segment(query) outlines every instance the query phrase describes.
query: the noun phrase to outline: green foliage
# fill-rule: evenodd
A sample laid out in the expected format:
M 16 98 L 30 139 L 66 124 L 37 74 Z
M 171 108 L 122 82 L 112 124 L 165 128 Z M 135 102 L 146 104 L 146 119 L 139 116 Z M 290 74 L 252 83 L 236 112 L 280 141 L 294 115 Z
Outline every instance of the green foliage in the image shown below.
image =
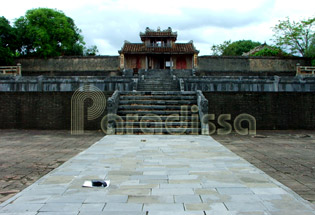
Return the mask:
M 214 44 L 211 48 L 212 52 L 213 55 L 230 56 L 241 56 L 244 52 L 248 52 L 249 51 L 257 46 L 261 45 L 262 44 L 258 42 L 254 42 L 250 40 L 241 40 L 233 42 L 232 43 L 230 39 L 229 41 L 224 41 L 223 44 L 215 45 Z
M 11 27 L 9 21 L 4 17 L 0 17 L 0 65 L 9 65 L 13 63 L 13 58 L 15 54 L 16 44 L 15 30 Z
M 85 48 L 84 53 L 85 56 L 96 56 L 99 52 L 99 51 L 96 45 L 93 46 L 89 47 L 91 48 Z
M 258 42 L 254 42 L 250 40 L 240 40 L 232 43 L 225 48 L 222 54 L 222 56 L 241 56 L 244 52 L 248 52 L 252 49 L 262 44 Z
M 15 26 L 17 30 L 17 35 L 19 42 L 19 50 L 22 55 L 44 57 L 51 57 L 63 55 L 83 55 L 84 42 L 83 38 L 80 34 L 81 30 L 77 28 L 72 19 L 60 11 L 47 8 L 40 8 L 27 11 L 25 16 L 20 18 L 15 21 Z
M 287 19 L 282 21 L 280 19 L 278 24 L 273 28 L 274 34 L 274 40 L 275 44 L 285 50 L 289 50 L 291 54 L 305 56 L 309 48 L 310 44 L 314 37 L 314 28 L 315 18 L 308 18 L 310 19 L 299 21 L 301 22 L 290 21 L 288 16 Z
M 223 44 L 215 45 L 214 44 L 211 48 L 212 52 L 212 56 L 213 55 L 217 56 L 222 55 L 222 54 L 227 47 L 231 44 L 231 40 L 227 40 L 229 41 L 224 41 Z
M 257 52 L 251 55 L 252 56 L 280 56 L 278 57 L 283 56 L 287 56 L 289 55 L 280 49 L 281 48 L 276 47 L 268 46 L 266 47 L 265 47 Z

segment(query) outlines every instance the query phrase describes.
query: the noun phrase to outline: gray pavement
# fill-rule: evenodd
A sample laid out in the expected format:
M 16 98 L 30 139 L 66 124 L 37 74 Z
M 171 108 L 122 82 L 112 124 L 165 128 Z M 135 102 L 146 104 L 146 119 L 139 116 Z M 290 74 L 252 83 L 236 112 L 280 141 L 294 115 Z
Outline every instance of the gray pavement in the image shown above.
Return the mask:
M 266 214 L 270 215 L 285 214 L 315 214 L 315 209 L 314 205 L 304 200 L 291 190 L 270 177 L 208 136 L 178 136 L 158 135 L 136 136 L 107 136 L 65 163 L 7 201 L 0 205 L 0 214 L 99 214 L 198 214 Z M 82 183 L 88 179 L 111 179 L 111 185 L 107 188 L 83 188 Z
M 265 131 L 259 130 L 257 136 L 241 135 L 233 133 L 226 135 L 212 135 L 212 137 L 235 153 L 283 184 L 289 187 L 305 199 L 315 204 L 315 130 L 287 130 Z
M 26 130 L 7 129 L 3 130 L 0 130 L 0 203 L 1 203 L 32 184 L 41 177 L 45 175 L 82 151 L 86 149 L 104 136 L 104 132 L 90 131 L 85 131 L 85 135 L 71 135 L 70 131 L 58 130 Z

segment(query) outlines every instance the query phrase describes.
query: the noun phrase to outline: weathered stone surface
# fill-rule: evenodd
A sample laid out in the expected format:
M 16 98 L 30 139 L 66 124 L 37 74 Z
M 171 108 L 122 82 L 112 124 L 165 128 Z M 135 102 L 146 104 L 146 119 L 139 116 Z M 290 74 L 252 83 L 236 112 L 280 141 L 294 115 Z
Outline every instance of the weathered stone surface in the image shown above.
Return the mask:
M 274 214 L 280 211 L 292 211 L 313 214 L 314 206 L 297 195 L 289 189 L 273 179 L 255 167 L 239 157 L 208 136 L 179 136 L 163 135 L 147 136 L 125 135 L 107 136 L 86 150 L 45 176 L 35 183 L 9 200 L 0 205 L 0 212 L 23 212 L 28 210 L 35 212 L 48 212 L 52 214 L 71 213 L 116 214 L 158 214 L 162 211 L 175 212 L 171 214 L 215 214 L 242 213 L 259 214 L 263 212 Z M 109 188 L 83 188 L 82 185 L 85 180 L 96 175 L 90 175 L 92 169 L 97 172 L 103 171 L 105 166 L 115 174 L 101 175 L 103 179 L 112 180 Z M 156 174 L 142 175 L 136 169 L 150 168 L 153 172 L 155 167 L 159 173 L 163 167 L 166 171 L 165 179 L 159 179 L 161 175 Z M 187 175 L 182 175 L 183 180 L 179 179 L 180 175 L 167 175 L 173 168 L 188 168 Z M 203 187 L 207 187 L 203 191 L 199 188 L 180 187 L 182 181 L 190 181 L 194 180 L 195 184 L 199 183 Z M 69 177 L 59 172 L 73 171 L 81 168 L 81 173 L 69 182 Z M 148 183 L 143 183 L 142 180 L 162 180 L 157 188 Z M 59 176 L 58 184 L 42 183 L 46 181 L 55 181 Z M 269 183 L 275 186 L 260 187 L 255 185 Z M 178 186 L 173 188 L 161 188 L 163 184 Z M 173 178 L 174 184 L 169 183 L 169 178 Z M 59 181 L 65 180 L 65 183 L 59 183 Z M 30 204 L 33 196 L 34 202 Z M 150 178 L 140 179 L 145 176 Z M 125 166 L 128 163 L 134 164 Z

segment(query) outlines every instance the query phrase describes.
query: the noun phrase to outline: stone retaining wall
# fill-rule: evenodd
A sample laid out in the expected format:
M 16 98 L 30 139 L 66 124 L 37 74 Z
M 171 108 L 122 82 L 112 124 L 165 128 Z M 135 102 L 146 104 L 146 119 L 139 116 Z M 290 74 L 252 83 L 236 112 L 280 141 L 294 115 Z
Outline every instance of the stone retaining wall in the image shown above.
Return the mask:
M 296 71 L 296 66 L 298 63 L 303 66 L 310 65 L 310 58 L 288 57 L 284 58 L 274 57 L 253 57 L 231 56 L 227 57 L 217 56 L 198 56 L 198 68 L 195 74 L 199 76 L 222 75 L 232 75 L 236 76 L 243 75 L 263 75 L 280 75 L 282 76 L 295 75 Z M 119 56 L 97 56 L 81 57 L 76 56 L 70 57 L 65 56 L 61 57 L 51 58 L 46 59 L 32 58 L 20 58 L 16 60 L 16 63 L 22 63 L 22 75 L 70 75 L 72 76 L 77 75 L 87 75 L 94 76 L 98 75 L 105 76 L 118 76 L 122 75 L 119 70 Z M 180 72 L 179 75 L 183 75 Z
M 296 64 L 305 65 L 311 65 L 310 58 L 290 57 L 254 57 L 232 56 L 198 56 L 198 67 L 197 76 L 223 75 L 235 76 L 258 75 L 269 75 L 290 76 L 294 76 L 296 73 Z
M 222 127 L 218 123 L 218 117 L 222 114 L 231 114 L 231 120 L 226 121 L 232 125 L 236 116 L 245 113 L 255 117 L 257 125 L 257 129 L 315 129 L 315 94 L 306 92 L 302 93 L 294 92 L 204 92 L 205 97 L 208 99 L 209 105 L 208 104 L 209 114 L 215 114 L 215 119 L 211 121 L 217 128 Z M 26 129 L 65 129 L 70 130 L 71 126 L 71 99 L 74 92 L 0 92 L 0 129 L 9 129 L 13 128 Z M 87 99 L 85 103 L 85 114 L 84 129 L 99 130 L 102 117 L 106 115 L 106 111 L 98 118 L 94 120 L 87 120 L 86 114 L 87 112 L 87 107 L 91 106 L 91 100 Z M 108 98 L 112 95 L 112 92 L 105 92 L 105 97 Z

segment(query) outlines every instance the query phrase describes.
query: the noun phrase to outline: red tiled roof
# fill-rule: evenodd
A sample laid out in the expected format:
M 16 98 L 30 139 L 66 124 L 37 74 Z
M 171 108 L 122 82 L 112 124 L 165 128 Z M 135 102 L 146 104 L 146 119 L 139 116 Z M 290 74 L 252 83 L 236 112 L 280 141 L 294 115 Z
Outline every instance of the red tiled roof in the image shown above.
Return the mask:
M 165 37 L 163 36 L 173 37 L 177 37 L 177 33 L 176 33 L 169 31 L 148 31 L 144 33 L 140 33 L 141 38 L 142 37 L 151 36 L 149 37 L 154 36 L 161 36 Z
M 125 43 L 121 50 L 120 49 L 119 53 L 125 53 L 129 54 L 136 53 L 144 53 L 142 54 L 151 53 L 176 53 L 180 54 L 189 53 L 196 53 L 200 52 L 194 48 L 193 43 L 176 43 L 171 47 L 148 47 L 143 43 Z

